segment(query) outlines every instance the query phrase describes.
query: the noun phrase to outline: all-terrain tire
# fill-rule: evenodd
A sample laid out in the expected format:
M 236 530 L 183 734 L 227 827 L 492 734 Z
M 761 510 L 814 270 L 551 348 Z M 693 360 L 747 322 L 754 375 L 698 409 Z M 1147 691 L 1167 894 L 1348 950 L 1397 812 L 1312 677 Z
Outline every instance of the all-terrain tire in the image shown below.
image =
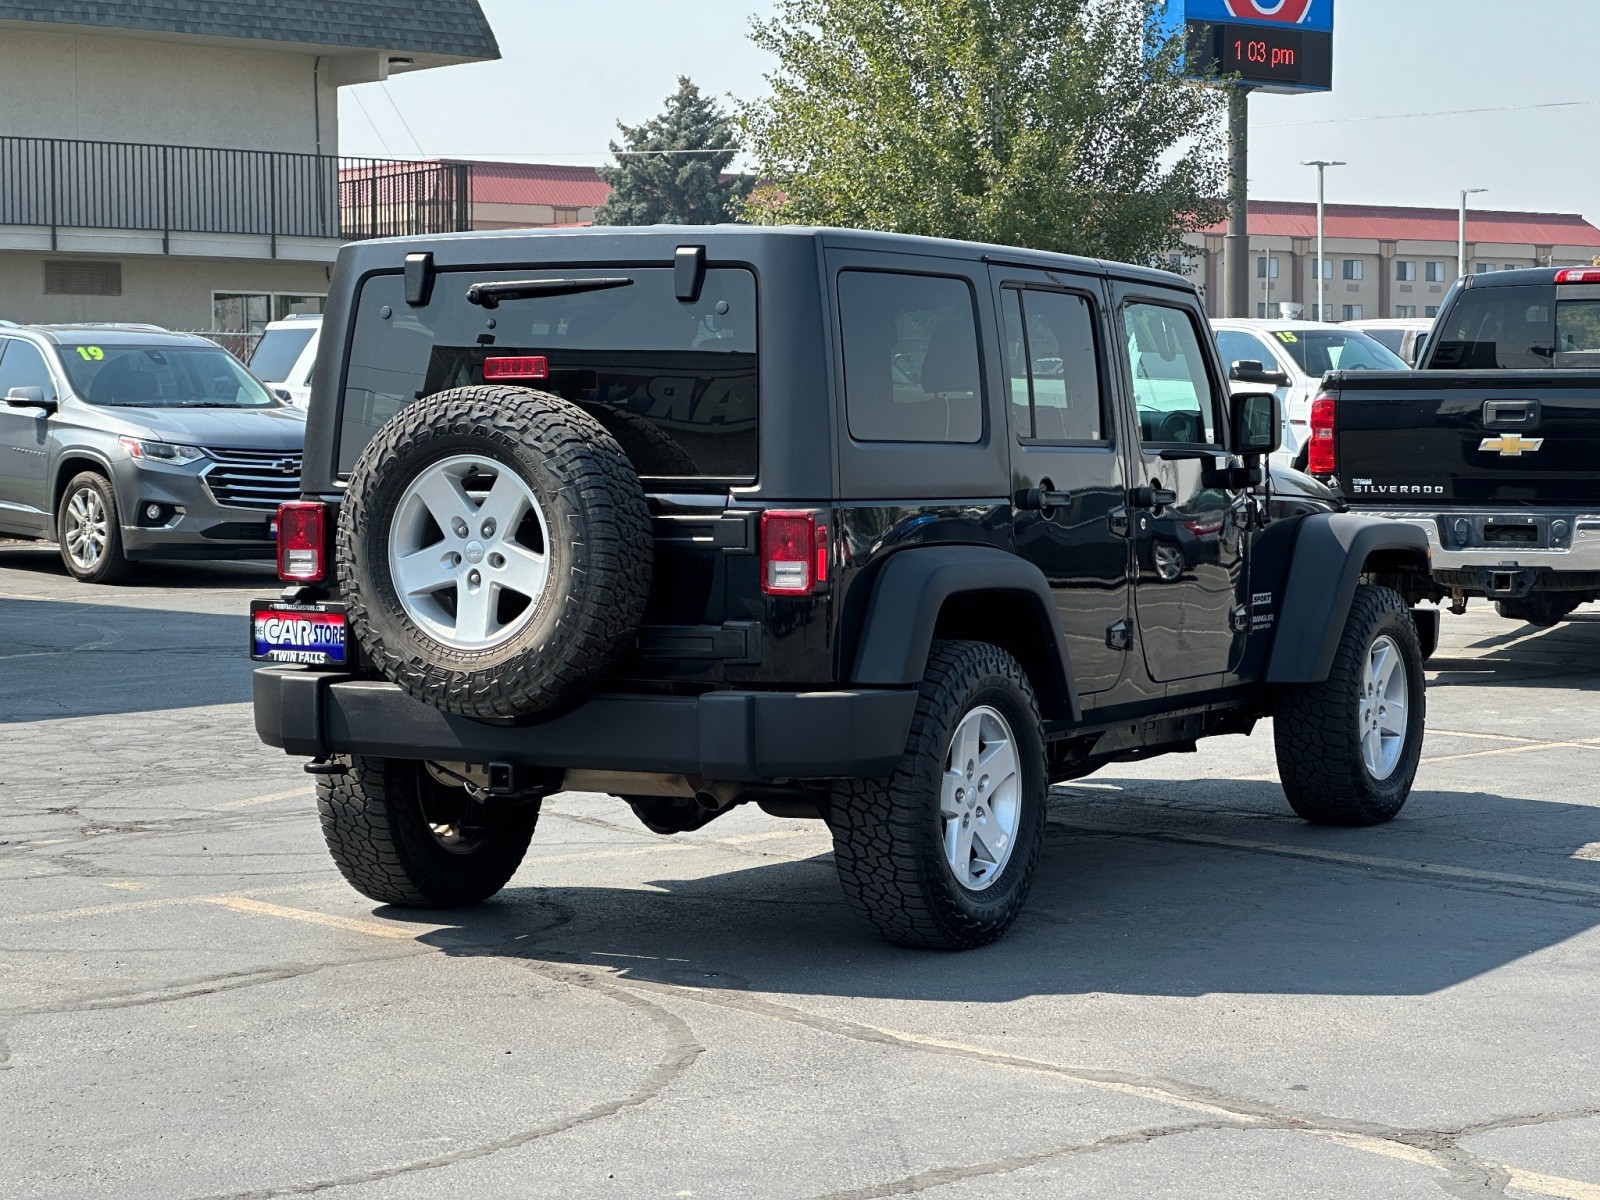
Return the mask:
M 110 585 L 126 579 L 133 571 L 134 565 L 126 556 L 123 545 L 119 510 L 113 484 L 106 476 L 96 471 L 84 471 L 72 478 L 63 491 L 58 508 L 56 526 L 62 560 L 69 573 L 80 582 Z M 92 564 L 81 564 L 75 560 L 68 546 L 69 528 L 73 520 L 72 507 L 79 502 L 97 503 L 103 518 L 100 555 Z
M 428 807 L 446 810 L 431 813 L 436 818 L 465 809 L 465 794 L 437 782 L 419 762 L 358 757 L 340 760 L 347 768 L 341 772 L 317 777 L 318 810 L 326 843 L 340 873 L 358 892 L 381 903 L 411 907 L 459 907 L 479 903 L 499 892 L 517 871 L 532 838 L 538 815 L 537 804 L 499 813 L 483 812 L 481 826 L 469 829 L 471 836 L 453 848 L 430 827 Z
M 1420 759 L 1425 729 L 1425 677 L 1417 627 L 1404 600 L 1391 589 L 1364 583 L 1357 589 L 1328 678 L 1321 683 L 1285 686 L 1278 693 L 1274 716 L 1275 749 L 1283 788 L 1295 813 L 1316 825 L 1369 826 L 1394 819 L 1407 801 Z M 1405 677 L 1406 709 L 1402 745 L 1393 769 L 1380 779 L 1368 767 L 1362 752 L 1362 703 L 1369 653 L 1381 637 L 1395 645 Z
M 353 631 L 369 663 L 411 695 L 447 712 L 482 718 L 533 715 L 574 700 L 630 645 L 643 616 L 650 585 L 654 550 L 649 512 L 640 480 L 617 441 L 591 416 L 556 396 L 507 386 L 473 386 L 440 393 L 402 409 L 368 444 L 352 471 L 337 534 L 338 578 Z M 535 496 L 548 526 L 549 575 L 530 617 L 501 642 L 482 648 L 456 648 L 437 640 L 408 615 L 397 594 L 389 560 L 390 530 L 406 488 L 427 468 L 459 455 L 480 456 L 517 475 Z
M 937 641 L 932 647 L 903 758 L 886 780 L 841 781 L 834 786 L 828 815 L 839 878 L 849 906 L 892 942 L 908 946 L 958 950 L 981 946 L 999 939 L 1019 915 L 1029 891 L 1042 846 L 1048 785 L 1041 721 L 1033 689 L 1016 659 L 996 646 L 976 641 Z M 965 717 L 986 706 L 1003 715 L 1014 740 L 1021 786 L 1014 845 L 999 874 L 983 890 L 972 890 L 957 879 L 945 851 L 940 793 L 954 734 Z

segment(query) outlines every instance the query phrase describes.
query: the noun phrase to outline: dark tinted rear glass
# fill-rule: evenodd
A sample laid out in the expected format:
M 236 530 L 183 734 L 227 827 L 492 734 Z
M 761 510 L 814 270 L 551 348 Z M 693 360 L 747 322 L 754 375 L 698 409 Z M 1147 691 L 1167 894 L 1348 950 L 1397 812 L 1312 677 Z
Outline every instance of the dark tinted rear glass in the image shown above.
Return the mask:
M 1439 369 L 1485 370 L 1500 369 L 1539 369 L 1552 367 L 1556 336 L 1555 321 L 1556 288 L 1552 285 L 1468 288 L 1462 292 L 1435 333 L 1437 340 L 1429 365 Z
M 643 477 L 747 482 L 755 478 L 757 457 L 756 281 L 743 269 L 710 269 L 698 300 L 684 303 L 675 298 L 673 270 L 660 268 L 589 270 L 525 267 L 509 271 L 442 272 L 427 307 L 407 306 L 402 276 L 376 275 L 362 286 L 344 391 L 339 466 L 347 473 L 379 427 L 416 398 L 483 382 L 483 362 L 490 356 L 543 356 L 549 360 L 551 379 L 526 385 L 558 394 L 588 411 L 616 437 Z M 528 299 L 505 299 L 493 310 L 467 303 L 466 292 L 472 284 L 555 278 L 625 277 L 634 280 L 630 286 Z

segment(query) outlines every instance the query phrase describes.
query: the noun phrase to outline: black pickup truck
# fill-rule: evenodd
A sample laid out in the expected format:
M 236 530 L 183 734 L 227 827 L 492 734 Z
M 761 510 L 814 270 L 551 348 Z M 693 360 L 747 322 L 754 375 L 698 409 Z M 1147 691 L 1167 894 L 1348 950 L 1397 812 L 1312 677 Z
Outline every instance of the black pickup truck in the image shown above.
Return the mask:
M 1420 527 L 1429 538 L 1431 571 L 1408 599 L 1447 601 L 1460 613 L 1470 597 L 1490 597 L 1503 617 L 1543 626 L 1556 624 L 1580 605 L 1600 598 L 1600 268 L 1547 268 L 1478 275 L 1461 280 L 1449 295 L 1415 372 L 1350 372 L 1330 374 L 1312 408 L 1311 473 L 1338 487 L 1353 511 L 1390 517 Z

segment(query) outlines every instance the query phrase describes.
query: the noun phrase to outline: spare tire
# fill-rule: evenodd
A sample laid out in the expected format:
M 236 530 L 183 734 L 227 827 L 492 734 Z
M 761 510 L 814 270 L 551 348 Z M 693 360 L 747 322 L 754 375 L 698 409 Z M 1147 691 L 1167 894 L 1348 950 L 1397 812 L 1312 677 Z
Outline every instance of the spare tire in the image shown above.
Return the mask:
M 473 386 L 443 392 L 409 405 L 382 428 L 363 451 L 350 476 L 337 534 L 338 579 L 354 636 L 369 663 L 408 693 L 444 711 L 478 718 L 529 716 L 577 699 L 631 642 L 645 610 L 653 559 L 651 523 L 642 485 L 618 442 L 591 416 L 556 396 L 505 386 Z

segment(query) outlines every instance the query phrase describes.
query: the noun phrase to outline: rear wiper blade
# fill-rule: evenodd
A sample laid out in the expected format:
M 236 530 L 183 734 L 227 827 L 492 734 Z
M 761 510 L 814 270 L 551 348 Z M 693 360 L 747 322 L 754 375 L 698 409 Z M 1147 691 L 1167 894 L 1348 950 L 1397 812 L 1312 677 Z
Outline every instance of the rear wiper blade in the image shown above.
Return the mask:
M 498 282 L 484 282 L 471 285 L 465 294 L 469 303 L 493 310 L 503 301 L 576 294 L 631 286 L 635 281 L 627 277 L 600 277 L 583 279 L 569 278 L 553 278 Z

